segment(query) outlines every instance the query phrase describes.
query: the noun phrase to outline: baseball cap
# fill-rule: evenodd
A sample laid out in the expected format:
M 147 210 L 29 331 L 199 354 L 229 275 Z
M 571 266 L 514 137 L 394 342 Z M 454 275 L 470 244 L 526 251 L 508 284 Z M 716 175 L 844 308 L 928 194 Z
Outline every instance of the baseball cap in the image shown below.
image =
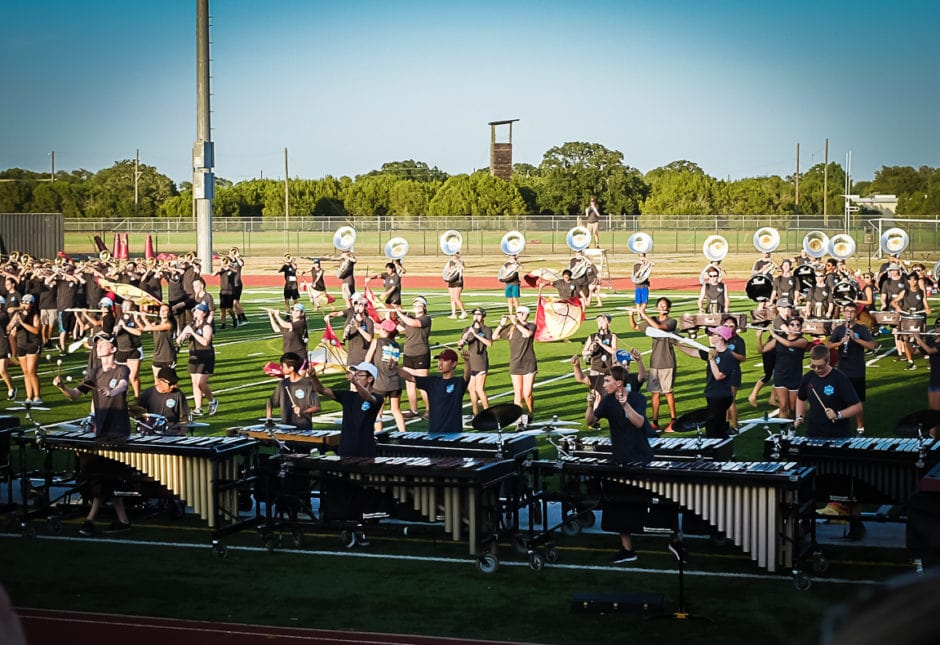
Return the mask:
M 192 309 L 201 311 L 205 313 L 209 313 L 209 307 L 204 303 L 199 303 Z
M 110 298 L 104 297 L 99 300 L 98 305 L 99 309 L 101 307 L 109 307 L 113 306 L 113 302 Z
M 360 293 L 356 293 L 351 296 L 351 300 L 353 303 L 360 302 L 365 302 L 365 299 L 366 300 L 364 295 Z
M 174 385 L 178 383 L 178 377 L 174 369 L 167 366 L 159 368 L 157 375 L 157 379 L 167 381 L 169 384 Z
M 93 338 L 95 342 L 103 341 L 108 342 L 114 344 L 114 338 L 110 335 L 102 331 L 95 334 Z
M 22 304 L 33 304 L 35 301 L 35 297 L 33 294 L 27 293 L 28 294 L 24 294 L 21 300 Z
M 420 296 L 419 296 L 414 299 L 413 304 L 418 304 L 422 305 L 426 310 L 427 307 L 427 301 L 424 297 Z
M 709 327 L 707 330 L 709 334 L 715 334 L 721 336 L 725 341 L 730 340 L 733 334 L 733 330 L 731 328 L 724 326 L 720 326 L 716 327 Z
M 380 328 L 389 333 L 398 328 L 395 322 L 389 319 L 386 319 L 381 323 Z
M 516 311 L 518 312 L 516 313 L 522 313 L 526 315 L 527 315 L 531 312 L 530 311 L 529 307 L 522 305 L 517 307 Z
M 373 380 L 377 378 L 378 372 L 376 367 L 371 363 L 363 361 L 358 364 L 353 366 L 354 371 L 363 371 L 368 373 L 372 376 Z
M 480 307 L 479 307 L 474 308 L 472 312 L 475 316 L 475 314 L 479 314 L 483 316 L 484 318 L 486 315 L 486 311 L 485 309 Z
M 435 358 L 440 359 L 456 362 L 458 362 L 458 355 L 454 350 L 450 349 L 445 349 L 438 354 Z
M 626 364 L 632 362 L 632 357 L 629 351 L 622 349 L 618 349 L 616 353 L 616 361 L 621 364 Z
M 900 265 L 896 263 L 892 262 L 887 266 L 887 270 L 889 271 L 894 270 L 900 270 Z

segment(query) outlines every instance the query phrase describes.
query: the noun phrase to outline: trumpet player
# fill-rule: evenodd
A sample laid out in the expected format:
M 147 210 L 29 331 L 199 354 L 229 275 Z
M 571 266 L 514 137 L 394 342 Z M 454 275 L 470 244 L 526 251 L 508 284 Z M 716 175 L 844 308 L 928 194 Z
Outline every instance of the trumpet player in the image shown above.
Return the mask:
M 314 307 L 314 311 L 318 311 L 331 302 L 326 292 L 325 279 L 325 270 L 321 267 L 321 262 L 319 258 L 314 258 L 312 266 L 310 270 L 311 278 L 311 282 L 308 289 L 308 296 Z
M 120 306 L 121 314 L 114 326 L 114 337 L 116 350 L 115 357 L 116 362 L 126 366 L 129 372 L 128 380 L 133 389 L 135 397 L 140 397 L 140 378 L 139 373 L 141 360 L 143 355 L 141 336 L 142 330 L 136 315 L 134 303 L 130 300 L 124 300 Z
M 355 277 L 354 273 L 357 260 L 351 249 L 342 250 L 340 258 L 341 263 L 336 276 L 341 280 L 342 286 L 342 293 L 347 309 L 352 306 L 352 297 L 356 293 L 355 284 Z
M 482 410 L 488 409 L 489 405 L 485 387 L 489 364 L 488 349 L 493 345 L 493 331 L 485 324 L 486 310 L 477 306 L 473 311 L 473 322 L 463 333 L 458 344 L 458 351 L 462 352 L 466 348 L 467 352 L 466 361 L 470 369 L 470 380 L 468 385 L 473 415 L 475 416 Z
M 443 275 L 447 285 L 450 302 L 451 312 L 450 319 L 457 319 L 457 310 L 459 307 L 461 320 L 467 318 L 467 313 L 461 296 L 464 285 L 464 274 L 465 266 L 460 256 L 460 252 L 456 251 L 448 259 L 443 271 Z
M 208 307 L 201 302 L 192 311 L 193 318 L 192 323 L 188 325 L 182 330 L 177 338 L 177 343 L 181 344 L 188 341 L 190 343 L 188 367 L 193 387 L 194 403 L 193 415 L 200 416 L 204 415 L 203 406 L 204 398 L 209 400 L 209 416 L 214 415 L 218 409 L 219 401 L 214 396 L 208 381 L 214 373 L 215 361 L 215 353 L 213 343 L 213 330 L 211 324 L 207 323 Z
M 283 265 L 277 270 L 284 275 L 284 281 L 283 294 L 286 312 L 290 311 L 293 304 L 299 302 L 299 294 L 297 274 L 297 265 L 290 254 L 285 254 Z
M 494 338 L 506 338 L 509 342 L 510 351 L 509 368 L 514 394 L 514 403 L 527 409 L 529 415 L 523 415 L 521 423 L 524 427 L 534 415 L 534 407 L 533 390 L 535 377 L 538 370 L 538 364 L 534 344 L 536 324 L 528 321 L 529 308 L 525 306 L 518 306 L 514 315 L 506 315 L 494 332 Z
M 603 381 L 609 367 L 616 364 L 616 358 L 618 342 L 618 338 L 610 329 L 611 315 L 602 313 L 596 316 L 597 331 L 588 336 L 582 348 L 581 355 L 588 364 L 591 389 L 599 395 L 603 394 Z
M 11 314 L 7 307 L 7 299 L 0 295 L 0 377 L 6 385 L 8 390 L 7 395 L 7 400 L 14 400 L 17 394 L 17 390 L 12 381 L 8 371 L 8 360 L 12 355 L 12 349 L 9 336 L 8 327 L 11 318 Z
M 239 322 L 233 309 L 234 295 L 234 287 L 233 283 L 235 272 L 233 271 L 230 258 L 228 256 L 221 258 L 220 267 L 215 274 L 219 276 L 220 286 L 219 294 L 220 298 L 220 328 L 225 330 L 227 314 L 231 315 L 232 324 L 233 328 L 238 328 Z
M 14 353 L 18 359 L 23 375 L 25 387 L 26 401 L 35 405 L 42 405 L 43 401 L 40 395 L 40 384 L 37 372 L 37 368 L 41 347 L 41 323 L 35 296 L 27 292 L 22 298 L 12 312 L 6 328 L 7 335 L 13 340 Z
M 229 267 L 233 274 L 231 279 L 232 289 L 232 317 L 240 325 L 247 325 L 249 322 L 240 301 L 242 296 L 244 286 L 242 274 L 244 265 L 244 259 L 240 256 L 239 247 L 231 247 L 229 254 Z

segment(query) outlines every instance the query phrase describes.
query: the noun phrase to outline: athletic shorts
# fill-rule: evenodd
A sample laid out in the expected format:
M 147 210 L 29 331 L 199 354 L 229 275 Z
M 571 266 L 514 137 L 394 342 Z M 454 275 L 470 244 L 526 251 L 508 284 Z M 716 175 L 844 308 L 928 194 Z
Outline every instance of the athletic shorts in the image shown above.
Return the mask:
M 55 309 L 40 309 L 40 318 L 41 324 L 50 326 L 56 323 L 57 319 L 58 311 Z
M 234 299 L 234 294 L 220 294 L 220 303 L 219 307 L 222 309 L 230 309 L 233 307 Z
M 243 292 L 243 285 L 239 285 L 237 286 L 233 286 L 233 291 L 232 295 L 234 301 L 239 301 Z
M 125 363 L 129 360 L 142 360 L 143 356 L 143 348 L 136 348 L 132 350 L 118 351 L 115 354 L 115 360 L 119 363 Z
M 430 352 L 420 356 L 414 356 L 404 355 L 403 360 L 403 367 L 411 369 L 422 369 L 426 370 L 430 368 L 431 361 Z
M 648 303 L 649 297 L 649 286 L 644 286 L 642 287 L 637 287 L 635 290 L 635 305 L 644 305 Z
M 402 392 L 401 388 L 396 390 L 388 391 L 375 390 L 375 392 L 383 396 L 386 400 L 392 398 L 396 398 L 400 399 Z
M 520 298 L 520 285 L 516 284 L 507 284 L 504 289 L 504 296 L 507 298 Z
M 283 293 L 284 299 L 299 299 L 299 292 L 296 283 L 291 283 L 284 286 Z
M 673 392 L 673 388 L 675 368 L 650 368 L 648 371 L 647 390 L 652 393 L 669 393 Z

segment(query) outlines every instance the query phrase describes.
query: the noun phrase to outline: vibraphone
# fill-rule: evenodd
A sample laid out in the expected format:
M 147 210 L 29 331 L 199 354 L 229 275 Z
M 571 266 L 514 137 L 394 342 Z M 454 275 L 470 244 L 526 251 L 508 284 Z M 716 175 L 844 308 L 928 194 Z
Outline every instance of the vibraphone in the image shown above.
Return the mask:
M 660 458 L 695 459 L 704 459 L 724 461 L 732 459 L 733 455 L 733 439 L 729 438 L 683 437 L 652 437 L 649 442 L 655 457 Z M 593 436 L 589 437 L 569 437 L 568 446 L 574 456 L 579 457 L 603 456 L 612 452 L 611 438 L 603 436 Z
M 774 435 L 765 440 L 765 458 L 797 462 L 802 465 L 814 467 L 818 477 L 841 479 L 853 485 L 852 497 L 862 502 L 902 504 L 916 490 L 918 482 L 926 469 L 940 461 L 940 439 L 854 437 L 848 438 L 809 438 L 801 436 Z
M 246 431 L 247 436 L 265 443 L 282 442 L 294 450 L 319 450 L 324 452 L 330 450 L 335 450 L 339 447 L 340 430 L 326 430 L 318 429 L 302 430 L 298 429 L 292 430 L 277 430 L 271 431 L 253 428 Z
M 34 442 L 47 453 L 47 464 L 51 464 L 51 453 L 56 450 L 69 450 L 81 454 L 95 455 L 127 465 L 135 471 L 159 483 L 188 506 L 213 529 L 213 538 L 233 532 L 256 521 L 241 522 L 239 515 L 238 493 L 251 481 L 246 479 L 258 447 L 258 442 L 251 438 L 237 437 L 133 436 L 124 441 L 107 442 L 97 440 L 94 433 L 68 429 L 38 432 Z M 47 478 L 51 473 L 51 466 L 46 466 Z
M 529 455 L 537 456 L 536 449 L 536 440 L 534 436 L 509 433 L 477 432 L 433 433 L 415 431 L 395 432 L 388 433 L 387 439 L 381 439 L 378 448 L 380 455 L 391 456 L 439 456 L 493 458 L 497 457 L 520 460 Z
M 262 471 L 264 477 L 282 479 L 308 474 L 312 489 L 306 493 L 313 496 L 315 484 L 319 484 L 321 524 L 363 518 L 363 512 L 383 508 L 382 516 L 407 520 L 417 516 L 424 522 L 443 522 L 444 531 L 455 541 L 468 540 L 470 555 L 478 555 L 482 546 L 487 546 L 497 533 L 501 514 L 501 496 L 507 488 L 515 488 L 519 478 L 518 464 L 514 460 L 487 458 L 409 457 L 345 458 L 287 454 L 270 457 Z M 363 498 L 363 491 L 368 492 L 369 507 L 349 508 L 351 499 Z M 273 504 L 268 503 L 265 530 L 273 531 L 277 525 L 271 513 Z M 277 485 L 269 482 L 266 487 L 270 489 Z
M 594 497 L 600 505 L 619 500 L 606 496 L 604 481 L 644 490 L 694 513 L 717 531 L 721 531 L 761 567 L 773 573 L 779 567 L 793 569 L 806 550 L 814 545 L 814 535 L 804 540 L 802 519 L 812 514 L 814 470 L 793 462 L 744 462 L 655 460 L 649 464 L 619 465 L 599 456 L 535 462 L 543 476 L 558 476 L 562 494 L 570 497 L 567 506 Z

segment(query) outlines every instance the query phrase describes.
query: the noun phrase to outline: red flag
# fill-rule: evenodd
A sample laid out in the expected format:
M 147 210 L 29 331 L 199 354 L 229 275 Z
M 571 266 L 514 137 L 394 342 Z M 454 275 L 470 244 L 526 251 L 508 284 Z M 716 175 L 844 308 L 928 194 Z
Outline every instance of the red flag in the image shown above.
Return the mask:
M 335 334 L 329 320 L 327 320 L 325 324 L 325 328 L 323 333 L 322 340 L 327 343 L 335 347 L 341 346 L 341 343 L 339 339 Z
M 548 342 L 566 339 L 578 331 L 585 316 L 580 298 L 558 299 L 540 297 L 537 305 L 536 322 L 537 329 L 535 339 L 541 342 Z
M 365 286 L 363 292 L 366 299 L 366 306 L 367 312 L 374 322 L 378 323 L 382 321 L 382 319 L 376 310 L 375 306 L 376 302 L 376 299 L 370 287 Z

